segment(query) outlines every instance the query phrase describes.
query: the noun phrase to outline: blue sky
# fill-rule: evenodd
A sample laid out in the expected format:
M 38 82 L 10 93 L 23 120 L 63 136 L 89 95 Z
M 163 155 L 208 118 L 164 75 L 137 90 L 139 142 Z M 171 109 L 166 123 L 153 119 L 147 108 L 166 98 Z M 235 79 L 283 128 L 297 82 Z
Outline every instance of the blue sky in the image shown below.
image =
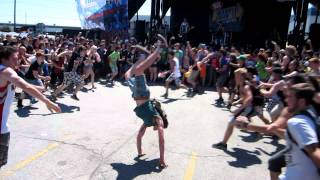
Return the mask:
M 47 25 L 52 25 L 54 24 L 64 26 L 74 26 L 79 27 L 80 23 L 77 12 L 75 0 L 16 0 L 17 4 L 17 10 L 16 19 L 17 23 L 21 23 L 34 24 L 42 22 Z M 14 5 L 13 4 L 14 0 L 0 0 L 0 5 L 1 9 L 0 14 L 0 23 L 8 23 L 9 21 L 13 22 L 14 17 L 13 12 Z M 151 0 L 147 0 L 146 2 L 139 11 L 139 15 L 149 15 L 150 13 Z

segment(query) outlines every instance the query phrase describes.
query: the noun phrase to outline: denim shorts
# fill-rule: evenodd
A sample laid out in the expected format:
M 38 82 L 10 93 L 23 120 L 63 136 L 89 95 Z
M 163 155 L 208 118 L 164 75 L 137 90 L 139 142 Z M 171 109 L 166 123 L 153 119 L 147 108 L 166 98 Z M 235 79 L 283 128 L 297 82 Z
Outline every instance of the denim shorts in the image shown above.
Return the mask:
M 118 73 L 118 67 L 116 63 L 110 63 L 109 65 L 112 72 L 113 73 Z
M 135 98 L 145 97 L 149 98 L 150 96 L 150 91 L 146 83 L 146 80 L 145 75 L 139 75 L 141 76 L 136 76 L 131 78 L 127 81 L 131 91 L 132 91 L 132 97 Z
M 155 125 L 155 119 L 153 119 L 157 116 L 160 116 L 156 109 L 155 108 L 150 100 L 136 107 L 134 110 L 137 116 L 143 120 L 145 126 L 150 127 Z
M 166 80 L 166 81 L 171 83 L 173 80 L 175 82 L 176 86 L 180 86 L 181 85 L 181 81 L 179 77 L 174 77 L 174 76 L 172 73 Z

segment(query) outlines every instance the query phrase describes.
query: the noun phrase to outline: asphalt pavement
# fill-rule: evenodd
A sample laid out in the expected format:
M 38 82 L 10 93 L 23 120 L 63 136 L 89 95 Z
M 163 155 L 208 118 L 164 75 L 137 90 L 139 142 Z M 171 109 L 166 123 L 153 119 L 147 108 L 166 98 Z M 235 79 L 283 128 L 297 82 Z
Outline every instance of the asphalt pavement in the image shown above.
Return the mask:
M 169 167 L 162 170 L 157 167 L 159 158 L 158 141 L 157 133 L 151 128 L 148 129 L 143 140 L 143 149 L 146 156 L 137 159 L 136 144 L 136 134 L 143 121 L 136 117 L 133 111 L 135 104 L 131 97 L 129 88 L 117 82 L 114 87 L 108 87 L 99 84 L 94 91 L 87 89 L 79 93 L 80 101 L 74 101 L 67 93 L 63 98 L 59 98 L 57 102 L 64 112 L 59 114 L 52 114 L 46 109 L 45 105 L 39 102 L 30 106 L 28 100 L 23 103 L 27 106 L 18 110 L 15 102 L 12 107 L 10 118 L 11 138 L 8 164 L 0 170 L 0 179 L 11 180 L 49 180 L 53 179 L 64 180 L 111 180 L 115 179 L 122 180 L 130 179 L 153 180 L 192 180 L 228 180 L 269 179 L 267 165 L 269 156 L 283 146 L 267 135 L 260 139 L 253 133 L 236 130 L 228 145 L 228 152 L 212 148 L 212 144 L 221 140 L 231 113 L 223 108 L 217 108 L 212 104 L 217 97 L 217 92 L 207 91 L 201 95 L 197 95 L 191 98 L 187 97 L 183 89 L 171 91 L 167 100 L 161 97 L 165 89 L 161 86 L 151 86 L 151 96 L 160 100 L 169 117 L 169 127 L 165 131 L 165 158 Z M 262 123 L 256 119 L 254 123 Z

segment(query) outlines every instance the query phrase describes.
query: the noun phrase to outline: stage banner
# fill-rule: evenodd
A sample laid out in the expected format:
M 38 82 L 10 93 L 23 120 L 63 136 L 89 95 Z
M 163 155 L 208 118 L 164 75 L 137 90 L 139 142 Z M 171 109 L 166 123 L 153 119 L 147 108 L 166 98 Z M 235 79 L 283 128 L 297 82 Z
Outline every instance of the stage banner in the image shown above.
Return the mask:
M 104 30 L 105 29 L 103 19 L 103 17 L 91 17 L 94 15 L 102 12 L 104 11 L 102 11 L 106 4 L 106 0 L 75 0 L 77 5 L 77 9 L 79 17 L 81 23 L 81 27 L 84 29 L 96 29 L 96 28 Z
M 87 29 L 93 29 L 98 28 L 105 31 L 110 32 L 115 32 L 120 31 L 127 30 L 129 26 L 128 15 L 128 0 L 76 0 L 77 4 L 77 8 L 82 28 Z
M 212 4 L 211 8 L 212 10 L 211 19 L 209 23 L 210 29 L 213 33 L 219 31 L 219 27 L 224 29 L 224 31 L 235 32 L 239 32 L 242 30 L 243 26 L 243 8 L 240 3 L 235 4 L 234 6 L 224 7 L 222 3 L 218 2 L 216 2 Z

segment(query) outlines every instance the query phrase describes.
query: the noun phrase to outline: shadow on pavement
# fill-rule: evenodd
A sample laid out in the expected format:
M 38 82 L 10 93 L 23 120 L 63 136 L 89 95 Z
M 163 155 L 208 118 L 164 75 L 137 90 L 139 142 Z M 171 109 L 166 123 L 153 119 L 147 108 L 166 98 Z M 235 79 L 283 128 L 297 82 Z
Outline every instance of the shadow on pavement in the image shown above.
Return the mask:
M 118 163 L 111 163 L 112 168 L 118 172 L 117 180 L 130 180 L 134 179 L 139 176 L 143 175 L 147 175 L 155 172 L 156 173 L 162 172 L 160 171 L 162 170 L 158 168 L 159 159 L 156 159 L 148 161 L 135 158 L 136 163 L 127 165 L 128 164 Z
M 76 111 L 80 111 L 80 107 L 78 106 L 71 106 L 56 102 L 61 109 L 62 113 L 74 113 Z
M 28 117 L 29 117 L 29 116 L 31 112 L 31 110 L 35 110 L 38 109 L 38 108 L 30 106 L 24 106 L 23 108 L 17 109 L 14 111 L 17 115 L 18 116 L 23 118 Z
M 256 156 L 260 155 L 260 152 L 256 150 L 257 151 L 249 151 L 244 149 L 238 148 L 233 148 L 233 151 L 225 151 L 225 153 L 237 159 L 233 161 L 228 161 L 228 164 L 231 166 L 238 168 L 246 168 L 253 165 L 260 164 L 262 163 L 261 159 Z
M 15 110 L 15 111 L 19 117 L 29 117 L 31 115 L 36 115 L 47 116 L 52 115 L 57 113 L 50 113 L 44 114 L 46 113 L 39 114 L 31 113 L 31 110 L 34 110 L 39 109 L 34 107 L 28 106 L 27 106 L 20 109 Z M 80 111 L 80 107 L 76 106 L 69 106 L 61 103 L 55 102 L 60 107 L 62 112 L 60 113 L 73 113 L 77 111 Z
M 254 132 L 250 132 L 242 131 L 241 132 L 249 134 L 247 135 L 249 136 L 242 135 L 240 135 L 238 136 L 243 139 L 241 140 L 245 142 L 251 143 L 259 141 L 262 137 L 262 135 L 259 135 L 261 134 Z
M 261 148 L 257 147 L 256 149 L 269 156 L 271 156 L 286 148 L 286 146 L 282 144 L 280 144 L 278 139 L 277 138 L 269 137 L 273 139 L 272 140 L 271 142 L 264 142 L 265 144 L 269 144 L 275 146 L 276 148 L 273 152 L 269 153 L 264 150 Z
M 174 98 L 167 98 L 163 101 L 162 102 L 163 104 L 167 104 L 172 103 L 179 100 L 190 100 L 188 99 Z

